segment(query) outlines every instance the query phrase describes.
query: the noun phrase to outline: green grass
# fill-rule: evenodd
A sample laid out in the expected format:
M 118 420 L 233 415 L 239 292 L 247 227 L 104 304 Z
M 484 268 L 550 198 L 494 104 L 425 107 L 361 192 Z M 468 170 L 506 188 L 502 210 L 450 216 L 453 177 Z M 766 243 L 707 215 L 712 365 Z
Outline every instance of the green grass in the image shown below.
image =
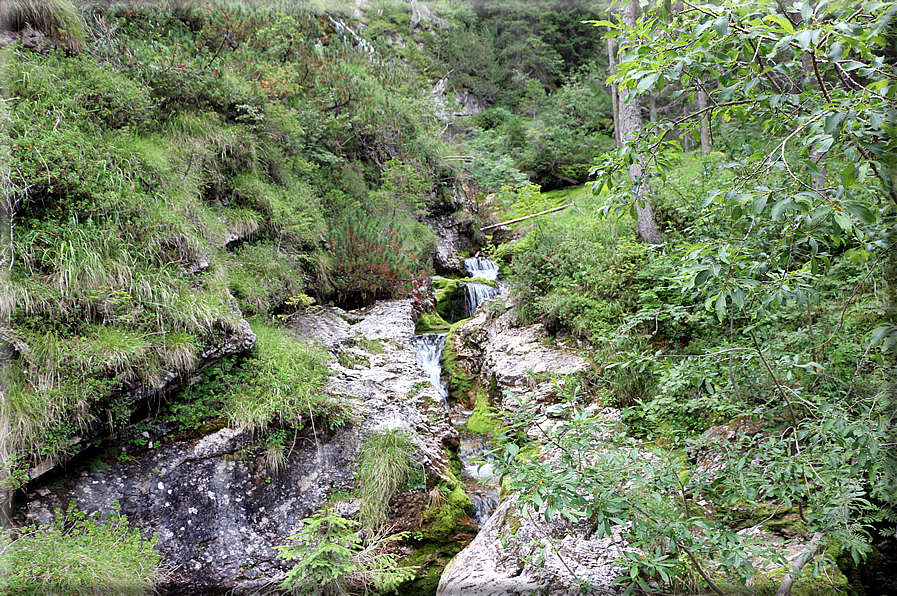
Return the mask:
M 376 530 L 381 529 L 386 520 L 390 500 L 407 481 L 420 469 L 414 458 L 417 449 L 407 434 L 398 430 L 386 430 L 367 436 L 360 450 L 357 465 L 356 478 L 361 502 L 359 514 L 364 526 Z
M 257 323 L 253 327 L 259 341 L 233 379 L 229 380 L 227 389 L 224 394 L 225 409 L 231 424 L 238 428 L 254 431 L 263 431 L 273 422 L 283 425 L 297 425 L 303 417 L 315 415 L 319 410 L 328 408 L 329 400 L 322 390 L 328 376 L 329 353 L 322 346 L 298 340 L 282 329 Z
M 155 549 L 155 540 L 144 540 L 137 529 L 130 526 L 126 517 L 117 512 L 105 518 L 87 516 L 77 509 L 74 500 L 65 513 L 57 510 L 55 523 L 45 527 L 25 526 L 14 535 L 4 531 L 0 532 L 0 545 L 3 551 L 3 572 L 0 576 L 0 595 L 35 596 L 51 594 L 55 596 L 141 596 L 155 593 L 154 587 L 162 578 L 159 553 Z

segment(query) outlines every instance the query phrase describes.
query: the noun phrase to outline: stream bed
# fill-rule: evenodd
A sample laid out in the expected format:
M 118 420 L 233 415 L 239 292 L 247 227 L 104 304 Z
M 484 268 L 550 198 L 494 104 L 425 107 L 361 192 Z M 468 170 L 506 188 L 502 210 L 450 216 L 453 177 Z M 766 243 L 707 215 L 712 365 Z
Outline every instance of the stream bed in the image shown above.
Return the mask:
M 432 384 L 438 389 L 453 424 L 459 431 L 460 441 L 458 456 L 462 464 L 462 479 L 472 503 L 477 524 L 481 527 L 496 509 L 499 498 L 499 487 L 497 479 L 493 477 L 492 455 L 487 454 L 492 446 L 487 437 L 466 432 L 465 426 L 472 413 L 456 405 L 451 407 L 446 385 L 443 381 L 442 353 L 446 343 L 446 334 L 418 334 L 411 341 L 418 361 L 426 371 Z M 502 288 L 474 280 L 483 279 L 496 282 L 499 274 L 498 265 L 489 258 L 475 257 L 465 260 L 465 267 L 473 281 L 466 282 L 467 294 L 466 308 L 468 317 L 473 316 L 481 303 L 498 295 Z

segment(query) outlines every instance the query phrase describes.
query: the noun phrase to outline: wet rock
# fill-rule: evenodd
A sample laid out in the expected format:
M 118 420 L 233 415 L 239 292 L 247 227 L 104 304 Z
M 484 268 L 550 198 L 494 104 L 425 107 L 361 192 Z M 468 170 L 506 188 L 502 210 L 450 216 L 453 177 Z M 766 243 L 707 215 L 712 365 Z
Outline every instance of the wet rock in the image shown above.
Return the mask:
M 521 511 L 514 500 L 508 500 L 501 504 L 473 541 L 452 560 L 443 573 L 436 596 L 512 596 L 537 595 L 564 596 L 580 592 L 576 577 L 586 579 L 593 587 L 592 594 L 613 595 L 622 593 L 612 582 L 621 573 L 617 562 L 625 545 L 617 532 L 613 537 L 586 539 L 587 523 L 574 525 L 569 532 L 559 517 L 548 523 L 531 512 Z
M 475 233 L 472 220 L 458 220 L 448 215 L 434 217 L 429 223 L 437 238 L 437 242 L 433 255 L 434 269 L 438 275 L 453 275 L 468 276 L 459 252 L 474 253 L 479 247 L 474 237 Z

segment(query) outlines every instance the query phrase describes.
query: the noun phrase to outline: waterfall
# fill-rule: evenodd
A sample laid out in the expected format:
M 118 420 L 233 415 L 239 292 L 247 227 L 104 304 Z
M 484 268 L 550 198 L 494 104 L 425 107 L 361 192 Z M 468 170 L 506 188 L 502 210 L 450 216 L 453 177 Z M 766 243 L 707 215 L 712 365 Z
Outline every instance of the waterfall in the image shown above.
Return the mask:
M 449 408 L 448 399 L 448 392 L 441 380 L 442 371 L 441 358 L 446 339 L 446 334 L 425 334 L 415 336 L 412 341 L 412 345 L 418 361 L 427 373 L 433 386 L 437 388 L 447 409 Z
M 462 476 L 474 510 L 474 516 L 480 526 L 486 523 L 499 502 L 499 488 L 497 478 L 493 478 L 492 456 L 486 452 L 492 447 L 483 436 L 473 435 L 462 431 L 458 456 L 462 463 Z M 418 361 L 428 374 L 431 382 L 439 391 L 447 410 L 449 411 L 448 392 L 441 379 L 442 372 L 441 357 L 446 340 L 447 334 L 421 334 L 413 337 L 412 344 Z M 456 408 L 457 413 L 463 414 L 463 418 L 452 423 L 463 425 L 471 412 Z
M 486 284 L 478 283 L 466 283 L 465 286 L 467 290 L 466 308 L 468 317 L 474 317 L 480 303 L 494 297 L 498 294 L 498 289 Z
M 468 317 L 474 317 L 480 303 L 494 297 L 499 293 L 498 289 L 490 285 L 481 283 L 472 282 L 465 284 L 467 291 L 466 307 Z M 465 268 L 469 275 L 474 279 L 483 279 L 493 281 L 497 280 L 499 273 L 499 268 L 497 263 L 490 259 L 482 257 L 474 257 L 465 259 Z
M 481 278 L 496 281 L 499 273 L 499 268 L 497 263 L 489 258 L 479 257 L 474 257 L 465 259 L 465 268 L 472 278 Z

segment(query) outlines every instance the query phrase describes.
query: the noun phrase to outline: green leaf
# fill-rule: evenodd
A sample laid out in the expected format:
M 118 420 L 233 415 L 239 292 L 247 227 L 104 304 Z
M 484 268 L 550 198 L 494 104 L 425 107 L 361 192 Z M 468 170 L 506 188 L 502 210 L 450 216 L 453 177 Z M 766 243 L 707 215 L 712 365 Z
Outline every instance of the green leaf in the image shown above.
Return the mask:
M 727 292 L 721 292 L 716 302 L 715 308 L 717 316 L 719 321 L 725 320 L 727 312 L 726 305 L 727 307 Z
M 755 215 L 759 215 L 765 208 L 768 200 L 769 194 L 762 194 L 756 196 L 753 200 L 752 207 L 752 211 Z
M 846 211 L 861 221 L 866 224 L 873 224 L 878 220 L 874 212 L 864 205 L 856 203 L 847 203 L 845 206 Z
M 780 219 L 784 210 L 792 205 L 791 199 L 782 199 L 776 202 L 771 211 L 771 218 L 775 221 Z
M 719 36 L 726 36 L 729 32 L 729 16 L 726 14 L 717 18 L 713 23 L 713 27 Z
M 826 56 L 829 62 L 837 62 L 843 58 L 843 45 L 839 42 L 834 42 Z
M 635 89 L 635 93 L 638 94 L 642 93 L 650 88 L 654 83 L 657 79 L 659 75 L 658 73 L 652 73 L 646 77 L 642 78 L 638 83 Z
M 888 325 L 884 325 L 878 327 L 872 332 L 869 343 L 870 347 L 875 347 L 882 343 L 883 339 L 891 333 L 894 328 Z
M 844 169 L 842 170 L 841 175 L 841 181 L 842 185 L 846 188 L 851 186 L 855 180 L 855 173 L 856 169 L 853 162 L 848 162 Z
M 836 212 L 834 218 L 839 227 L 845 232 L 850 232 L 853 228 L 853 222 L 847 214 L 843 212 Z

